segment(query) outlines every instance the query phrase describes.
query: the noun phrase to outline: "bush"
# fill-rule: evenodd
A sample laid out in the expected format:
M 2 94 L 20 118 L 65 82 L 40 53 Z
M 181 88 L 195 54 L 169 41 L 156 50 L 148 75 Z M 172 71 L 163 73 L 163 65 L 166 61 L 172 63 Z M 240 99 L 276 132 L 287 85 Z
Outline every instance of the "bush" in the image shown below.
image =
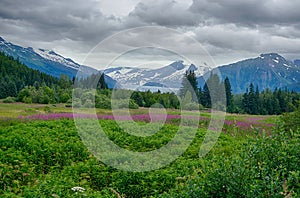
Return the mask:
M 84 105 L 86 101 L 91 100 L 89 101 L 94 101 L 95 99 L 95 93 L 91 90 L 87 90 L 87 91 L 83 93 L 80 97 L 81 100 Z
M 137 103 L 136 105 L 136 102 L 134 100 L 130 99 L 129 104 L 129 108 L 132 109 L 138 109 L 139 107 Z
M 71 108 L 73 103 L 73 107 L 77 108 L 82 107 L 81 100 L 77 98 L 74 98 L 72 103 L 68 103 L 71 105 Z
M 3 102 L 6 103 L 12 103 L 16 102 L 16 98 L 14 97 L 8 97 L 4 99 Z
M 87 99 L 84 104 L 83 107 L 88 108 L 93 108 L 94 107 L 94 103 L 89 99 Z
M 95 106 L 96 108 L 107 109 L 111 109 L 111 102 L 109 98 L 107 96 L 100 94 L 99 95 L 97 94 L 95 98 Z
M 287 113 L 283 114 L 282 119 L 284 123 L 284 128 L 286 132 L 290 132 L 291 129 L 293 132 L 297 132 L 295 131 L 300 130 L 300 108 L 298 108 L 295 112 Z
M 59 96 L 61 97 L 59 98 L 61 103 L 65 103 L 71 98 L 69 94 L 67 93 L 63 93 Z

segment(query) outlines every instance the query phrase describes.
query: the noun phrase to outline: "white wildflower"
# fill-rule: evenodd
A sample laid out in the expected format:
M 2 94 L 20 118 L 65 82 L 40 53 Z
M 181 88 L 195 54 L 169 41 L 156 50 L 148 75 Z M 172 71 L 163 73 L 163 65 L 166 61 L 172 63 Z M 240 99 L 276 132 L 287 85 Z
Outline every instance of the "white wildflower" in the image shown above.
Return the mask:
M 75 192 L 79 191 L 77 192 L 83 192 L 86 190 L 82 187 L 72 187 L 71 190 L 73 190 Z

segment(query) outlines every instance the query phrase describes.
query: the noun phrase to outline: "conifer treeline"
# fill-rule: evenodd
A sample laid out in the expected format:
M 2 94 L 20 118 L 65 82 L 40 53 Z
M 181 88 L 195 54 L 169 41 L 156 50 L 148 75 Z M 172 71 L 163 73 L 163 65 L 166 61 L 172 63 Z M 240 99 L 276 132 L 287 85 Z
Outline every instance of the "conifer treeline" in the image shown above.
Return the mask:
M 198 101 L 203 107 L 210 108 L 212 107 L 212 103 L 211 99 L 214 98 L 216 102 L 220 101 L 220 103 L 224 102 L 223 99 L 226 98 L 226 108 L 227 112 L 234 113 L 261 114 L 265 115 L 280 114 L 286 112 L 291 112 L 298 108 L 300 99 L 300 94 L 293 91 L 289 91 L 288 89 L 277 89 L 277 88 L 273 91 L 269 89 L 264 90 L 260 92 L 258 86 L 254 87 L 254 83 L 250 83 L 249 87 L 244 94 L 237 94 L 233 96 L 230 81 L 227 76 L 222 82 L 217 74 L 211 74 L 207 80 L 203 87 L 198 88 L 194 82 L 196 79 L 195 73 L 191 71 L 186 73 L 183 81 L 182 86 L 180 93 L 185 93 L 189 89 L 186 81 L 190 81 L 190 86 L 192 86 L 197 96 Z

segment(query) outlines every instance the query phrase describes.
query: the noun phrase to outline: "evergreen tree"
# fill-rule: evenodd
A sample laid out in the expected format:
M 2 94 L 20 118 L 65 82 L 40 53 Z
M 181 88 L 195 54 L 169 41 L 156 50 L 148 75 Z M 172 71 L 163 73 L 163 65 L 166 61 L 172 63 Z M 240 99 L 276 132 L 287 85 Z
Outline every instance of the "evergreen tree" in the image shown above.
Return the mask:
M 7 97 L 8 96 L 16 97 L 17 95 L 17 91 L 18 93 L 16 86 L 16 84 L 11 80 L 10 80 L 7 85 L 6 90 Z
M 62 89 L 66 89 L 71 88 L 71 82 L 69 77 L 65 75 L 62 74 L 62 76 L 61 74 L 58 82 L 58 86 Z
M 226 99 L 225 86 L 223 82 L 221 82 L 219 77 L 217 74 L 211 73 L 210 76 L 205 83 L 203 87 L 202 98 L 202 104 L 203 106 L 208 108 L 212 108 L 212 105 L 213 103 L 215 106 L 213 108 L 217 108 L 220 110 L 224 110 L 225 106 L 226 106 L 225 99 Z
M 233 97 L 231 87 L 231 85 L 228 77 L 226 76 L 225 80 L 224 81 L 225 88 L 226 98 L 226 103 L 227 111 L 231 113 L 234 111 Z
M 276 94 L 273 93 L 272 98 L 273 113 L 272 111 L 271 114 L 275 114 L 276 115 L 280 114 L 281 110 L 280 111 L 280 106 L 278 98 L 277 99 Z
M 255 97 L 254 86 L 251 82 L 249 87 L 248 102 L 248 110 L 249 108 L 248 113 L 251 114 L 256 114 L 254 113 L 255 111 Z
M 99 80 L 99 84 L 98 88 L 103 89 L 108 89 L 108 87 L 105 81 L 105 77 L 104 73 L 101 73 L 100 79 Z
M 141 92 L 138 92 L 136 91 L 132 93 L 131 98 L 132 99 L 134 100 L 136 104 L 137 104 L 141 107 L 143 107 L 145 102 L 144 103 L 143 94 L 142 96 Z
M 187 71 L 184 76 L 182 80 L 182 86 L 180 90 L 179 91 L 179 96 L 182 98 L 184 98 L 187 93 L 190 92 L 192 96 L 192 101 L 198 103 L 198 85 L 196 76 L 194 72 L 195 71 Z
M 260 95 L 258 86 L 256 86 L 255 96 L 256 110 L 256 114 L 261 114 L 261 110 Z
M 246 92 L 243 97 L 243 106 L 246 113 L 251 114 L 258 114 L 258 108 L 259 94 L 255 91 L 254 90 L 254 85 L 251 83 L 249 87 L 249 93 L 247 88 Z
M 207 84 L 206 81 L 203 87 L 203 91 L 202 94 L 201 103 L 204 107 L 209 108 L 211 108 L 211 101 L 209 89 Z
M 249 95 L 248 90 L 248 88 L 246 88 L 246 91 L 243 95 L 242 104 L 242 108 L 246 114 L 247 113 L 249 112 L 249 98 L 248 93 Z

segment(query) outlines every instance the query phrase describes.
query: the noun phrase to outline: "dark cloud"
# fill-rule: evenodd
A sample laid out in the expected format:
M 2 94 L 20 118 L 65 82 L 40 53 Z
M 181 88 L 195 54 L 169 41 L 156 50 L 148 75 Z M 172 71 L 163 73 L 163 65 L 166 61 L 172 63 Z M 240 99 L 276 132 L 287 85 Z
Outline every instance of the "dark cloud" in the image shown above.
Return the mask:
M 73 40 L 84 40 L 93 43 L 97 39 L 102 39 L 120 28 L 120 20 L 113 16 L 104 16 L 101 12 L 97 2 L 93 1 L 82 1 L 78 0 L 72 1 L 25 1 L 20 0 L 14 1 L 7 1 L 0 1 L 0 17 L 2 29 L 10 30 L 15 30 L 14 34 L 18 34 L 33 40 L 43 38 L 44 41 L 51 41 L 66 38 Z M 14 29 L 14 23 L 6 24 L 5 21 L 11 21 L 19 24 L 19 30 Z
M 237 50 L 255 50 L 256 47 L 260 45 L 261 38 L 265 36 L 264 34 L 252 29 L 243 27 L 238 27 L 233 24 L 227 24 L 225 25 L 218 25 L 206 26 L 198 28 L 194 31 L 196 35 L 197 40 L 203 43 L 209 43 L 210 45 L 217 46 L 222 49 Z
M 137 2 L 137 0 L 123 0 L 130 4 L 128 12 L 123 8 L 117 8 L 125 4 L 124 2 L 113 9 L 115 15 L 110 14 L 102 5 L 113 5 L 107 0 L 88 0 L 84 1 L 80 0 L 67 1 L 57 0 L 50 1 L 42 0 L 1 0 L 0 5 L 0 35 L 9 40 L 18 44 L 36 47 L 58 49 L 60 53 L 76 60 L 102 40 L 123 30 L 148 25 L 156 25 L 173 28 L 196 39 L 205 46 L 215 59 L 218 64 L 242 57 L 254 56 L 266 52 L 278 52 L 291 58 L 298 58 L 300 41 L 300 1 L 286 0 L 268 0 L 264 1 L 256 0 L 194 0 L 187 4 L 185 0 L 149 0 Z M 191 39 L 188 43 L 175 37 L 169 37 L 163 33 L 156 35 L 149 32 L 142 37 L 131 35 L 120 40 L 113 49 L 122 49 L 127 46 L 152 45 L 147 41 L 159 40 L 161 44 L 173 44 L 183 48 L 190 47 L 187 53 L 196 54 L 193 50 L 195 46 Z M 125 16 L 121 15 L 117 16 L 118 10 L 129 14 Z
M 256 0 L 249 0 L 245 1 L 235 0 L 193 0 L 193 4 L 190 6 L 189 11 L 195 14 L 201 15 L 204 20 L 208 21 L 208 25 L 199 26 L 194 30 L 195 36 L 199 41 L 206 44 L 212 54 L 218 57 L 220 53 L 228 54 L 228 57 L 233 57 L 237 54 L 243 53 L 245 56 L 254 55 L 267 52 L 277 52 L 289 58 L 296 58 L 300 52 L 297 48 L 300 41 L 300 14 L 299 9 L 300 5 L 300 1 L 287 0 L 268 0 L 264 1 Z
M 141 2 L 137 4 L 135 8 L 129 15 L 129 17 L 137 18 L 137 19 L 146 23 L 171 27 L 184 26 L 197 26 L 199 23 L 199 18 L 195 17 L 195 14 L 185 9 L 180 5 L 176 1 L 172 0 L 157 1 L 153 0 L 147 0 Z
M 284 24 L 299 23 L 300 15 L 299 9 L 300 5 L 300 1 L 288 0 L 267 0 L 263 1 L 259 0 L 247 0 L 243 1 L 237 0 L 218 0 L 220 1 L 212 0 L 193 0 L 193 3 L 190 8 L 191 12 L 200 14 L 207 19 L 211 19 L 212 18 L 216 20 L 216 22 L 223 23 L 236 23 L 242 25 L 248 25 L 255 26 L 259 24 Z

